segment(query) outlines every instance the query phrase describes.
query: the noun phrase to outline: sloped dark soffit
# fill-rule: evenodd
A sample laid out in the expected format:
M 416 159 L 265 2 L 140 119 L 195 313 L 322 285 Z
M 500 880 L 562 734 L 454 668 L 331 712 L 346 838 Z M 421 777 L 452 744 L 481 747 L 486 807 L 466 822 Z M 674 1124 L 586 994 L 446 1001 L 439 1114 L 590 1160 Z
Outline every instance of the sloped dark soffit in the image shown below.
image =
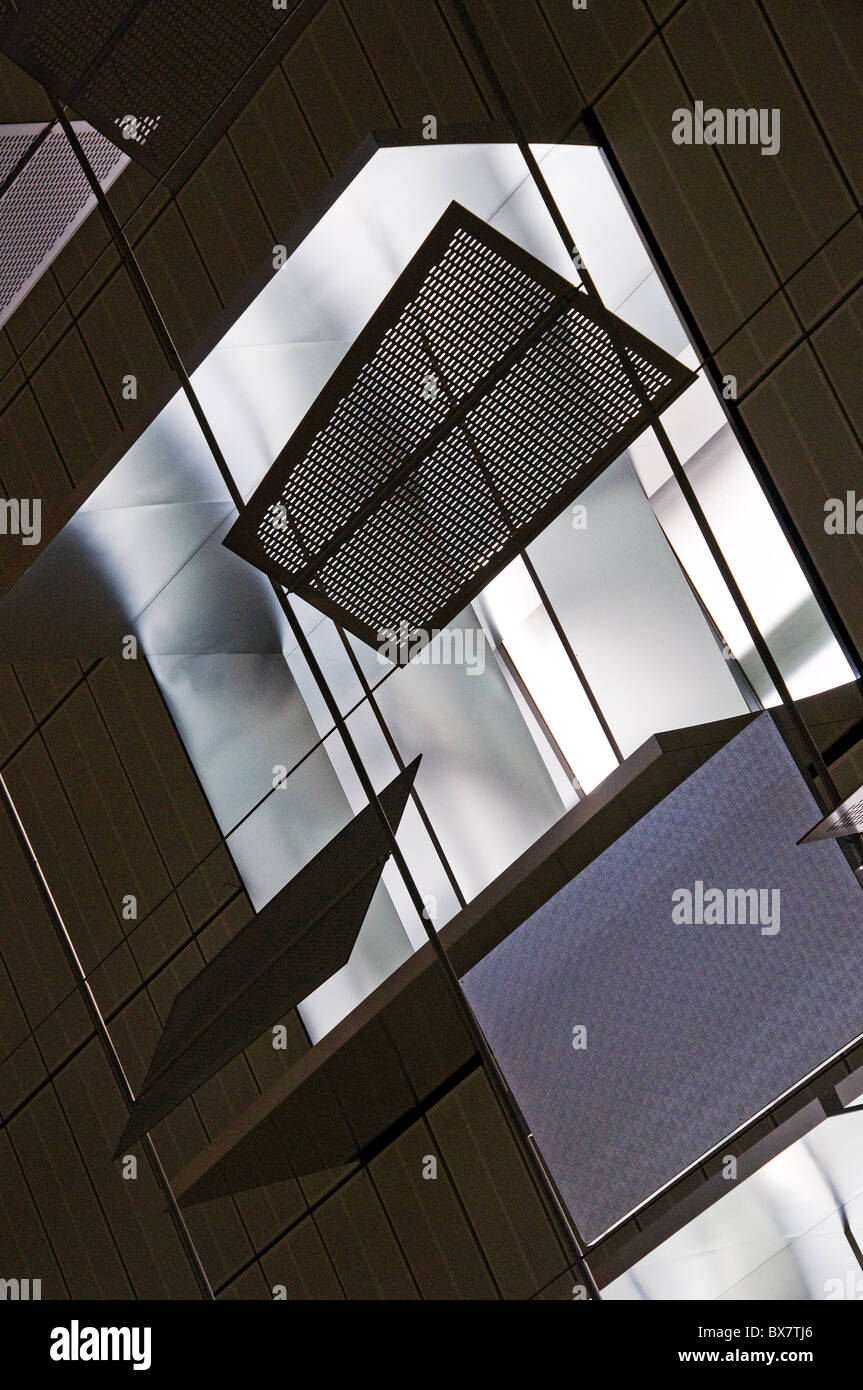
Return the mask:
M 375 807 L 369 804 L 304 867 L 176 997 L 149 1069 L 115 1153 L 117 1157 L 216 1072 L 347 963 L 362 926 L 391 847 Z M 389 827 L 397 829 L 420 763 L 417 757 L 379 796 Z

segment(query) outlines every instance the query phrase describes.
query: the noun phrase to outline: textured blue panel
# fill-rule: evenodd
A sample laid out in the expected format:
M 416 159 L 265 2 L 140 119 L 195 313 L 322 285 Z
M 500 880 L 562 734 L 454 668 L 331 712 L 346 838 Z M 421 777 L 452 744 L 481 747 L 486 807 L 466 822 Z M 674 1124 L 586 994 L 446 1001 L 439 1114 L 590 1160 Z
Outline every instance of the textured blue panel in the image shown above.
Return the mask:
M 593 1239 L 863 1031 L 863 892 L 835 840 L 802 847 L 795 843 L 817 814 L 817 806 L 769 715 L 761 715 L 466 975 L 465 990 L 583 1236 Z M 780 890 L 778 932 L 769 923 L 678 925 L 672 918 L 674 890 L 694 890 L 698 880 L 707 888 Z M 587 1047 L 573 1048 L 573 1028 L 587 1027 Z

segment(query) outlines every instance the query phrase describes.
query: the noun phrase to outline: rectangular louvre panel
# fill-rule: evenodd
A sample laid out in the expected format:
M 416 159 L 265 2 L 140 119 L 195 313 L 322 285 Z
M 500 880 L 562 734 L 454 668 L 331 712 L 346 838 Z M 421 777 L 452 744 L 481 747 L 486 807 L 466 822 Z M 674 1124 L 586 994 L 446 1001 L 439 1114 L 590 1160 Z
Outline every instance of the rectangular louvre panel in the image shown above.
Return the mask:
M 319 8 L 323 0 L 287 0 L 286 8 L 275 8 L 268 0 L 64 0 L 25 0 L 16 18 L 9 5 L 0 8 L 0 48 L 44 84 L 53 95 L 69 104 L 156 175 L 178 186 L 224 130 L 241 103 L 240 97 L 257 62 L 271 67 Z M 123 121 L 129 114 L 139 121 L 134 136 L 123 138 Z
M 44 134 L 45 126 L 0 126 L 0 180 L 14 176 L 0 199 L 0 224 L 4 230 L 0 243 L 0 326 L 7 320 L 76 229 L 95 206 L 95 199 L 63 131 L 57 125 Z M 74 127 L 98 180 L 106 189 L 128 163 L 128 158 L 97 131 L 82 122 L 75 121 Z M 19 163 L 30 150 L 29 156 L 16 173 Z
M 118 1157 L 192 1092 L 347 963 L 361 929 L 391 847 L 374 806 L 369 803 L 220 951 L 176 998 L 116 1152 Z M 420 763 L 418 757 L 381 792 L 380 801 L 391 829 L 397 830 Z
M 608 331 L 622 343 L 651 403 L 661 410 L 694 379 L 689 370 L 506 238 L 453 202 L 364 330 L 226 538 L 226 544 L 373 646 L 403 626 L 423 635 L 443 628 L 602 468 L 618 456 L 649 423 Z

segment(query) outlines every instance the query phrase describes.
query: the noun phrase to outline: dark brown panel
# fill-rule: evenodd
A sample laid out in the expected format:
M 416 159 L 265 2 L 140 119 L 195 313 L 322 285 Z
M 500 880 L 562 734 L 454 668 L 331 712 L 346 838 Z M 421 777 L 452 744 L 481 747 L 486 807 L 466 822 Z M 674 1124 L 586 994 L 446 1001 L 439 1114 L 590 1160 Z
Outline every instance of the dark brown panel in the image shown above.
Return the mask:
M 328 1199 L 316 1213 L 314 1219 L 347 1298 L 351 1300 L 410 1300 L 419 1297 L 417 1289 L 367 1172 L 360 1172 Z
M 47 1071 L 34 1034 L 25 1039 L 0 1064 L 0 1118 L 4 1119 L 21 1106 L 45 1082 Z
M 34 728 L 34 721 L 13 667 L 8 664 L 0 664 L 0 762 L 5 762 L 9 756 L 23 741 Z
M 201 925 L 200 912 L 213 912 L 240 883 L 231 860 L 225 851 L 190 882 L 186 877 L 217 848 L 219 832 L 183 746 L 144 659 L 130 660 L 103 660 L 88 681 L 128 778 L 139 800 L 149 828 L 175 884 L 184 882 L 184 904 L 191 908 L 193 925 Z
M 105 892 L 74 814 L 41 737 L 36 734 L 12 760 L 4 773 L 13 799 L 85 969 L 92 970 L 123 937 L 120 920 L 121 902 L 112 903 Z
M 66 696 L 83 678 L 82 668 L 75 659 L 41 660 L 33 659 L 16 662 L 13 667 L 34 719 L 40 724 L 55 710 Z
M 64 1279 L 31 1194 L 32 1188 L 26 1181 L 8 1133 L 2 1132 L 0 1137 L 0 1264 L 9 1272 L 5 1277 L 40 1279 L 42 1299 L 64 1299 L 70 1296 L 69 1287 Z M 12 1274 L 13 1269 L 21 1272 L 16 1275 Z
M 128 936 L 129 947 L 143 978 L 149 978 L 163 965 L 170 956 L 177 952 L 187 943 L 191 933 L 190 925 L 181 905 L 178 895 L 174 893 L 145 918 Z
M 47 1088 L 10 1122 L 7 1130 L 21 1165 L 24 1169 L 72 1298 L 129 1299 L 135 1295 L 81 1157 L 52 1086 Z
M 140 917 L 162 900 L 172 885 L 163 861 L 124 768 L 87 685 L 81 685 L 43 728 L 44 739 L 115 913 L 124 925 L 130 919 L 123 917 L 123 898 L 135 894 Z
M 79 325 L 106 388 L 121 411 L 124 425 L 129 431 L 129 443 L 135 436 L 133 425 L 150 419 L 161 405 L 166 385 L 173 380 L 162 352 L 136 295 L 127 271 L 121 267 L 113 275 L 88 308 L 82 312 Z M 137 377 L 138 403 L 122 400 L 122 377 L 130 372 Z
M 282 65 L 305 118 L 325 157 L 333 174 L 371 131 L 392 125 L 394 116 L 353 29 L 339 3 L 330 3 L 310 25 L 283 61 Z
M 55 314 L 62 303 L 63 296 L 53 272 L 53 268 L 49 268 L 39 279 L 6 323 L 6 330 L 13 347 L 18 354 L 22 353 Z
M 4 807 L 0 817 L 0 860 L 3 870 L 0 880 L 0 946 L 5 964 L 27 1017 L 30 1028 L 36 1028 L 73 989 L 74 982 L 46 908 L 39 893 L 33 872 L 21 848 L 10 816 Z
M 140 1161 L 135 1179 L 123 1177 L 120 1164 L 111 1162 L 109 1132 L 121 1122 L 124 1105 L 109 1068 L 101 1042 L 94 1041 L 57 1077 L 56 1089 L 119 1248 L 137 1299 L 193 1299 L 200 1296 L 195 1278 L 148 1162 Z
M 476 1071 L 428 1113 L 429 1124 L 504 1298 L 528 1299 L 563 1269 L 565 1258 L 554 1231 L 483 1072 Z
M 114 399 L 119 402 L 121 382 L 103 384 L 95 371 L 80 333 L 74 329 L 65 335 L 32 380 L 32 386 L 45 411 L 49 427 L 74 481 L 78 483 L 92 464 L 93 459 L 121 432 L 117 417 L 109 402 L 112 386 Z
M 41 499 L 42 546 L 22 546 L 15 541 L 0 548 L 0 592 L 4 592 L 41 550 L 57 523 L 55 518 L 71 492 L 71 484 L 38 406 L 35 394 L 29 385 L 17 393 L 0 417 L 0 458 L 2 462 L 2 475 L 7 497 Z
M 863 9 L 856 0 L 809 0 L 804 6 L 794 0 L 765 0 L 765 8 L 774 25 L 800 80 L 859 199 L 863 197 L 863 144 L 859 137 L 859 113 L 863 106 L 863 87 L 859 59 L 863 44 Z
M 40 84 L 4 54 L 0 54 L 0 123 L 33 123 L 50 120 L 53 114 L 50 101 Z
M 313 199 L 324 187 L 329 177 L 327 165 L 307 126 L 282 69 L 278 66 L 231 128 L 230 138 L 267 218 L 273 238 L 285 238 Z
M 223 139 L 207 157 L 179 195 L 178 202 L 194 242 L 214 282 L 222 302 L 227 303 L 243 289 L 250 276 L 271 252 L 271 235 L 236 156 L 227 139 Z
M 310 1216 L 304 1220 L 260 1260 L 270 1290 L 283 1286 L 285 1300 L 342 1300 L 345 1296 L 314 1221 Z
M 753 109 L 780 112 L 780 145 L 777 153 L 765 156 L 757 144 L 715 146 L 782 280 L 787 277 L 832 234 L 854 209 L 842 180 L 754 0 L 691 0 L 665 28 L 668 44 L 683 73 L 693 100 L 703 100 L 705 107 Z M 677 160 L 682 162 L 691 151 L 675 146 Z
M 182 357 L 188 355 L 209 328 L 221 305 L 205 267 L 201 254 L 182 220 L 176 204 L 171 202 L 136 246 L 137 260 Z M 123 334 L 128 354 L 129 346 L 128 329 Z
M 37 1030 L 36 1041 L 47 1070 L 52 1073 L 59 1069 L 86 1040 L 93 1036 L 93 1023 L 80 989 L 76 983 L 51 1012 Z
M 852 427 L 856 430 L 858 442 L 863 438 L 863 374 L 859 368 L 863 357 L 863 290 L 858 290 L 841 308 L 837 309 L 813 335 L 812 344 L 823 368 L 850 420 Z
M 723 374 L 732 374 L 736 380 L 736 396 L 740 396 L 748 390 L 756 380 L 765 374 L 781 356 L 788 352 L 802 336 L 802 331 L 784 291 L 779 291 L 717 352 L 717 361 Z
M 863 640 L 863 614 L 859 600 L 863 573 L 863 545 L 857 535 L 828 535 L 824 529 L 826 500 L 845 497 L 846 491 L 859 489 L 863 456 L 835 401 L 809 346 L 798 347 L 742 405 L 742 414 L 776 484 L 844 620 L 858 644 Z
M 518 117 L 530 132 L 536 131 L 542 139 L 561 137 L 576 123 L 584 104 L 583 98 L 538 5 L 536 0 L 466 0 L 468 11 Z M 463 30 L 454 23 L 454 30 L 469 61 L 476 63 Z
M 708 343 L 715 347 L 729 336 L 777 290 L 777 281 L 735 198 L 713 147 L 679 146 L 672 143 L 672 116 L 675 109 L 690 106 L 689 96 L 676 75 L 658 39 L 653 41 L 600 101 L 597 110 L 608 139 L 648 223 L 672 269 L 684 297 Z
M 348 0 L 344 8 L 355 27 L 372 66 L 401 125 L 420 134 L 425 115 L 435 115 L 440 125 L 481 121 L 488 118 L 488 108 L 480 95 L 475 81 L 462 55 L 463 39 L 453 20 L 452 29 L 448 28 L 434 2 L 405 6 L 400 0 Z
M 212 1285 L 217 1288 L 230 1281 L 255 1254 L 233 1197 L 219 1197 L 184 1215 L 193 1240 Z M 110 1025 L 110 1033 L 133 1089 L 138 1085 L 161 1030 L 160 1019 L 148 990 L 138 995 Z M 158 1126 L 153 1135 L 155 1147 L 166 1170 L 171 1173 L 196 1153 L 207 1139 L 207 1133 L 193 1100 L 189 1100 Z M 169 965 L 153 989 L 163 1009 L 162 996 L 171 997 L 177 990 L 185 972 Z M 185 970 L 197 968 L 191 953 L 196 947 L 184 954 L 189 959 Z M 131 1151 L 141 1158 L 142 1148 L 137 1144 Z
M 816 321 L 833 307 L 839 299 L 863 281 L 863 217 L 857 215 L 828 242 L 789 282 L 786 288 L 790 299 L 805 328 L 811 329 Z
M 601 90 L 620 73 L 639 46 L 644 43 L 654 28 L 653 21 L 640 0 L 588 0 L 583 8 L 575 9 L 572 0 L 539 0 L 539 6 L 565 56 L 577 86 L 586 101 L 593 101 Z
M 371 1175 L 423 1299 L 493 1299 L 499 1297 L 486 1264 L 455 1193 L 437 1146 L 425 1122 L 420 1120 L 369 1164 Z
M 273 1297 L 267 1285 L 259 1264 L 257 1262 L 234 1280 L 217 1296 L 221 1299 L 249 1301 L 256 1300 L 265 1300 Z

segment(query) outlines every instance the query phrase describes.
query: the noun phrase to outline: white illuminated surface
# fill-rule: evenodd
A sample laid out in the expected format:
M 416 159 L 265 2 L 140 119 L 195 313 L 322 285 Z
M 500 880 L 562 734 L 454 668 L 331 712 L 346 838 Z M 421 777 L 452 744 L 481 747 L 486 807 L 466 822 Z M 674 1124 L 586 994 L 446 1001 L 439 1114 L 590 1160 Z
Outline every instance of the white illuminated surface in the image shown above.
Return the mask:
M 483 591 L 482 600 L 494 630 L 505 647 L 574 773 L 583 791 L 590 792 L 617 766 L 617 760 L 580 682 L 522 561 L 517 558 Z
M 863 1175 L 858 1160 L 863 1138 L 862 1114 L 830 1118 L 742 1182 L 729 1181 L 729 1192 L 601 1291 L 606 1300 L 826 1300 L 863 1299 L 863 1274 L 842 1229 L 846 1219 L 857 1242 L 863 1242 Z
M 662 415 L 663 423 L 757 624 L 778 661 L 793 698 L 800 699 L 854 679 L 854 674 L 816 604 L 803 572 L 703 373 L 699 373 L 697 382 Z M 661 525 L 714 620 L 766 706 L 780 702 L 753 647 L 753 643 L 651 431 L 629 453 Z M 697 363 L 691 347 L 679 357 L 693 368 Z

